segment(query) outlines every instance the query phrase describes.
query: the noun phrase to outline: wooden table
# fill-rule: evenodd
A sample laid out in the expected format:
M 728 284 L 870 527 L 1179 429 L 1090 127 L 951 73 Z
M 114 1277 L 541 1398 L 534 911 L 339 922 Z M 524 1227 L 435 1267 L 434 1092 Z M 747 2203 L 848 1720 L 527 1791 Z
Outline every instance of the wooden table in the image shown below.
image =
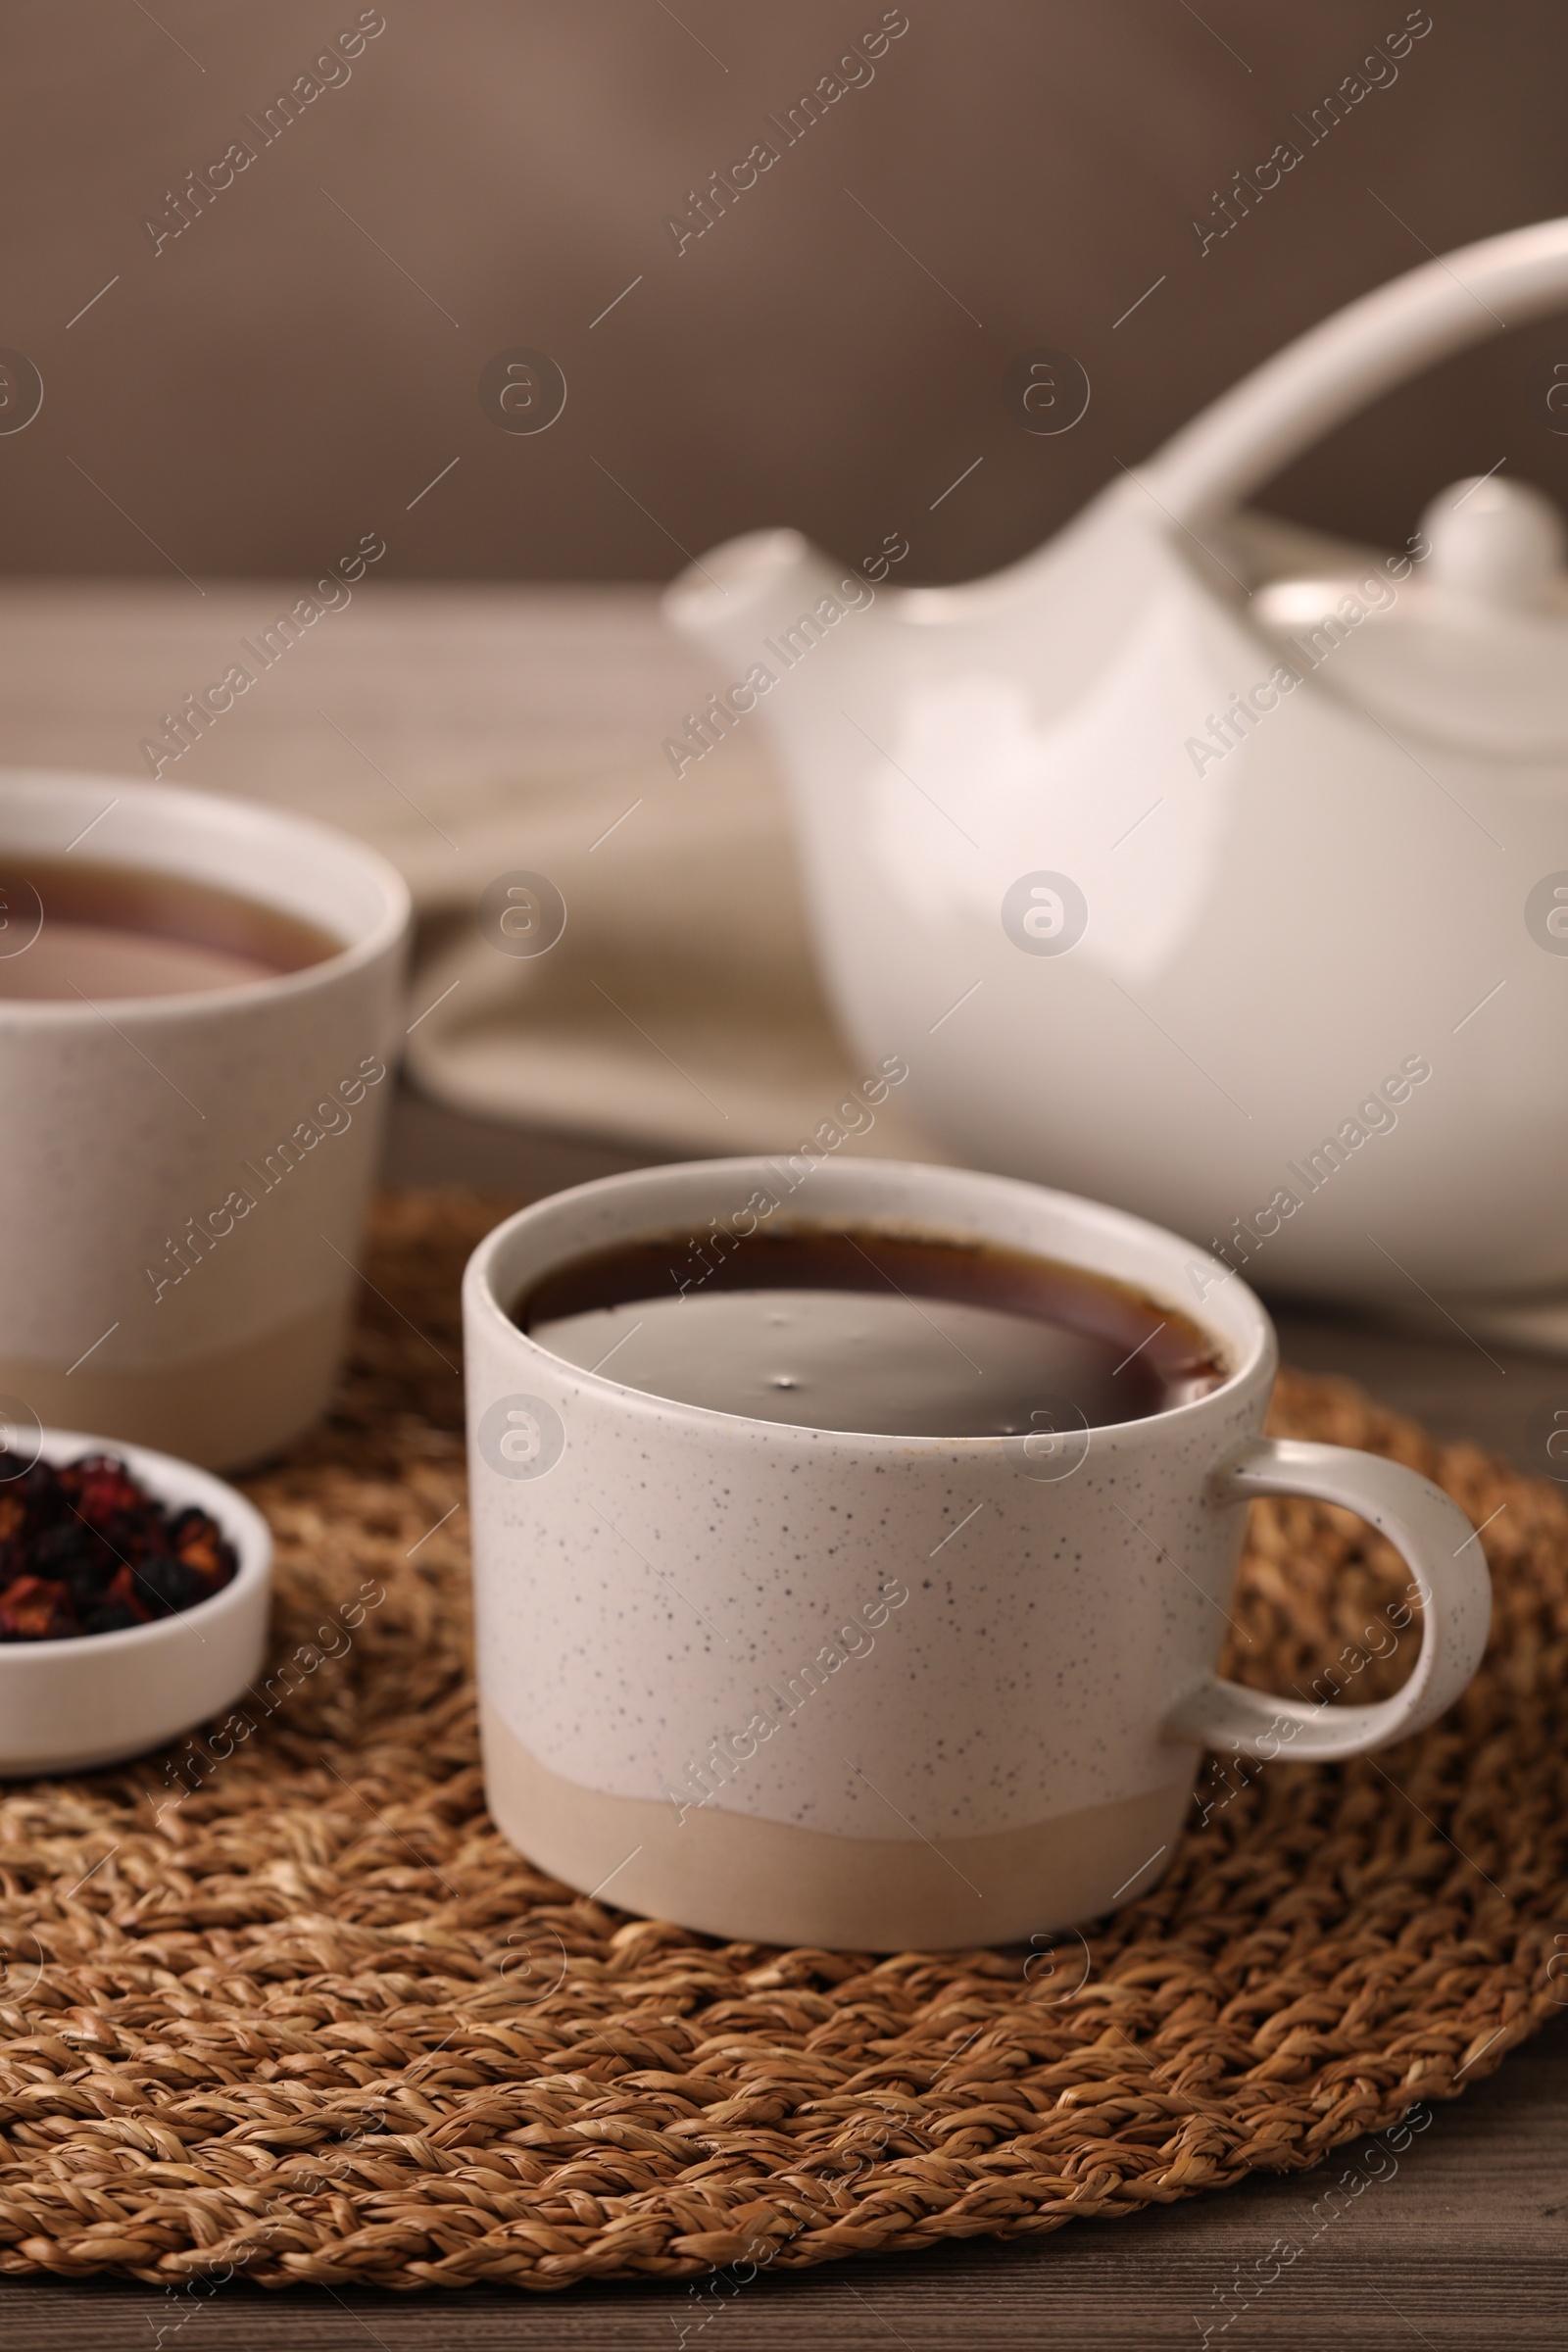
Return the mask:
M 233 2287 L 195 2307 L 130 2283 L 5 2281 L 0 2337 L 8 2352 L 153 2352 L 163 2324 L 172 2352 L 345 2352 L 368 2343 L 402 2352 L 522 2346 L 641 2348 L 710 2352 L 865 2352 L 881 2343 L 943 2352 L 955 2347 L 1197 2347 L 1238 2264 L 1250 2274 L 1276 2238 L 1302 2240 L 1325 2175 L 1273 2178 L 1115 2224 L 1078 2224 L 1032 2244 L 975 2240 L 920 2256 L 855 2261 L 794 2276 L 764 2274 L 724 2300 L 700 2286 L 598 2286 L 541 2298 L 479 2290 L 445 2299 Z M 1213 2344 L 1231 2352 L 1277 2344 L 1297 2352 L 1430 2345 L 1497 2352 L 1568 2343 L 1568 2006 L 1563 2020 L 1437 2117 L 1391 2177 L 1368 2190 Z M 1346 1372 L 1445 1438 L 1467 1436 L 1528 1467 L 1526 1424 L 1543 1401 L 1568 1401 L 1568 1367 L 1514 1353 L 1394 1336 L 1330 1318 L 1280 1316 L 1286 1357 L 1306 1369 Z M 624 1154 L 581 1139 L 532 1135 L 459 1118 L 406 1093 L 397 1103 L 386 1171 L 394 1183 L 464 1182 L 524 1195 L 633 1164 Z

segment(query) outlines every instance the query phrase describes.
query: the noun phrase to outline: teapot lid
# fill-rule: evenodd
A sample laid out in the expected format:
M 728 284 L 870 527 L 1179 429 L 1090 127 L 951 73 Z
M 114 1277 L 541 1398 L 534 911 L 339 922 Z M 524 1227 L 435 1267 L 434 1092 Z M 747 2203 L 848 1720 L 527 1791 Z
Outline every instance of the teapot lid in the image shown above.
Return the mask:
M 1270 580 L 1252 591 L 1252 615 L 1292 668 L 1378 719 L 1472 751 L 1561 758 L 1568 743 L 1568 532 L 1554 503 L 1536 488 L 1501 478 L 1494 472 L 1452 484 L 1429 504 L 1407 554 L 1374 560 L 1360 571 Z

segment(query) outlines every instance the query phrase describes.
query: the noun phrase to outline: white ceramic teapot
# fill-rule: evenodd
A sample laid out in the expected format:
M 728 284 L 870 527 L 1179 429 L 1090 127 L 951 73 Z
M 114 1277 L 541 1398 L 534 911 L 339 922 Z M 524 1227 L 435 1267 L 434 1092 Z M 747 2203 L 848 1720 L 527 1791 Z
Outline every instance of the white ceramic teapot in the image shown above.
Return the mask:
M 1417 1292 L 1519 1294 L 1568 1282 L 1568 596 L 1556 510 L 1498 466 L 1441 493 L 1397 553 L 1352 548 L 1236 507 L 1321 431 L 1429 362 L 1568 301 L 1568 220 L 1479 242 L 1363 298 L 1258 368 L 1137 471 L 1123 472 L 1047 548 L 990 579 L 957 588 L 893 591 L 837 568 L 791 531 L 753 533 L 707 555 L 667 591 L 668 617 L 734 681 L 709 707 L 708 734 L 764 722 L 775 728 L 793 792 L 819 952 L 840 1018 L 862 1054 L 906 1057 L 909 1108 L 961 1159 L 1102 1198 L 1178 1229 L 1272 1288 L 1418 1304 Z

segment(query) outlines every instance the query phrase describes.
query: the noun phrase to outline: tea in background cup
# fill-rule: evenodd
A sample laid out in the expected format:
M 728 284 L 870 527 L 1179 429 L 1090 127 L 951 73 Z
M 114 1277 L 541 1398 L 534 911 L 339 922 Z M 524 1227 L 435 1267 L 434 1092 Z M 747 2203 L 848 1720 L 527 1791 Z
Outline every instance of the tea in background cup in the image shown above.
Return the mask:
M 0 1225 L 7 1272 L 0 1290 L 0 1414 L 17 1448 L 39 1424 L 89 1429 L 226 1469 L 281 1446 L 320 1413 L 338 1368 L 366 1204 L 384 1128 L 410 904 L 402 877 L 378 855 L 313 821 L 224 797 L 90 775 L 11 774 L 0 778 Z
M 727 1937 L 872 1950 L 998 1944 L 1087 1919 L 1155 1885 L 1173 1856 L 1203 1745 L 1277 1758 L 1348 1756 L 1419 1729 L 1452 1700 L 1480 1661 L 1490 1614 L 1490 1580 L 1467 1520 L 1433 1484 L 1379 1456 L 1261 1436 L 1277 1358 L 1269 1318 L 1237 1278 L 1192 1305 L 1192 1247 L 1129 1215 L 1010 1179 L 902 1163 L 753 1160 L 644 1170 L 570 1190 L 510 1218 L 472 1255 L 464 1284 L 477 1643 L 487 1793 L 496 1822 L 532 1860 L 588 1892 Z M 1423 1609 L 1419 1652 L 1404 1689 L 1380 1705 L 1325 1707 L 1247 1690 L 1216 1675 L 1250 1496 L 1311 1494 L 1370 1517 L 1409 1561 Z

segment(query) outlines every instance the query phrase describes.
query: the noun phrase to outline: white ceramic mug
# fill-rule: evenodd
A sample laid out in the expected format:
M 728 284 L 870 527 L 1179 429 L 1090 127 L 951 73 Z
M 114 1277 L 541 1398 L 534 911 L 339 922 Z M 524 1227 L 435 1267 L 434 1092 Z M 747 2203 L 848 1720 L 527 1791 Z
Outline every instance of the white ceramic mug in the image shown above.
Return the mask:
M 87 1428 L 223 1469 L 262 1457 L 304 1429 L 325 1404 L 339 1360 L 368 1192 L 380 1151 L 410 900 L 401 876 L 378 855 L 315 822 L 233 799 L 102 775 L 0 776 L 0 866 L 24 878 L 28 856 L 63 858 L 79 836 L 84 858 L 210 883 L 309 922 L 346 942 L 341 953 L 293 972 L 215 991 L 112 1001 L 0 1001 L 0 1226 L 7 1269 L 0 1290 L 0 1418 L 24 1446 L 29 1424 Z
M 709 1250 L 762 1221 L 887 1226 L 1029 1250 L 1132 1283 L 1158 1303 L 1188 1297 L 1189 1245 L 1124 1213 L 1014 1180 L 897 1162 L 705 1162 L 615 1176 L 558 1195 L 500 1225 L 470 1258 L 464 1289 L 477 1635 L 487 1792 L 495 1820 L 531 1858 L 580 1889 L 717 1935 L 787 1944 L 892 1950 L 997 1944 L 1092 1917 L 1155 1884 L 1173 1854 L 1202 1746 L 1279 1758 L 1348 1757 L 1419 1729 L 1453 1701 L 1479 1663 L 1491 1614 L 1488 1570 L 1465 1518 L 1438 1489 L 1406 1468 L 1354 1450 L 1261 1436 L 1277 1356 L 1271 1323 L 1238 1278 L 1209 1291 L 1200 1316 L 1230 1369 L 1200 1400 L 1084 1435 L 968 1438 L 866 1436 L 774 1424 L 663 1399 L 564 1363 L 519 1331 L 509 1311 L 543 1275 L 578 1255 L 634 1238 L 699 1235 Z M 1216 1675 L 1249 1497 L 1306 1494 L 1360 1512 L 1402 1550 L 1420 1597 L 1419 1653 L 1400 1692 L 1378 1705 L 1324 1705 L 1250 1691 Z

